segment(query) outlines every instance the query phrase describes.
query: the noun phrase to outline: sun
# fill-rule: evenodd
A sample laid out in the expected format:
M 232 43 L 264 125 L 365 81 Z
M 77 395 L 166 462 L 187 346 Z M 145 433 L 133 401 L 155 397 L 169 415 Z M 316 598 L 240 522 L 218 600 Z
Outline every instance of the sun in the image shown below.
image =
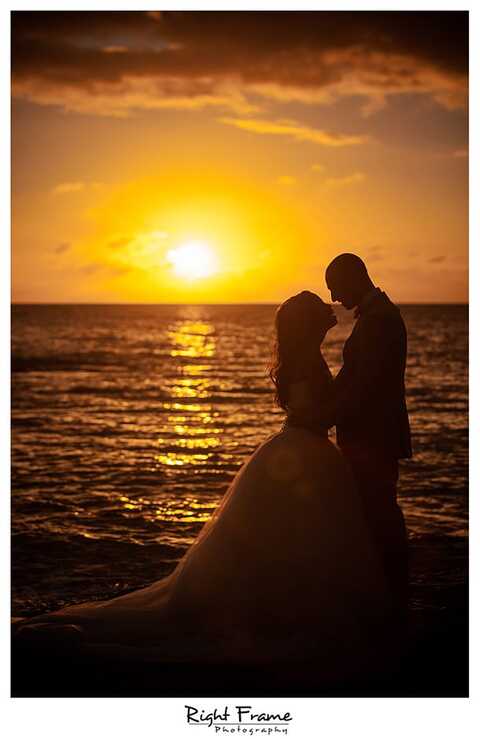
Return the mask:
M 194 280 L 208 277 L 216 273 L 218 268 L 214 253 L 208 245 L 202 242 L 196 241 L 192 241 L 167 252 L 166 257 L 167 261 L 173 266 L 175 274 L 180 277 L 187 279 Z

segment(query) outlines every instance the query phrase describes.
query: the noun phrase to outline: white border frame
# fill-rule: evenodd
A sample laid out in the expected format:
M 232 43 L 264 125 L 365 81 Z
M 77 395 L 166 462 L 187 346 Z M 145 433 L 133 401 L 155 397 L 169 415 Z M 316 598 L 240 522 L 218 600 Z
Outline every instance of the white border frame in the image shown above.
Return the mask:
M 473 616 L 478 614 L 478 590 L 472 577 L 471 596 L 471 699 L 370 699 L 364 698 L 200 699 L 189 698 L 125 699 L 10 699 L 9 652 L 9 591 L 10 534 L 9 530 L 10 450 L 9 440 L 10 372 L 8 358 L 10 351 L 10 172 L 4 163 L 1 174 L 1 204 L 6 216 L 1 219 L 2 245 L 0 252 L 2 358 L 1 365 L 1 407 L 2 439 L 0 467 L 2 486 L 0 519 L 2 562 L 6 570 L 0 582 L 6 585 L 4 593 L 0 636 L 3 646 L 0 677 L 1 723 L 4 737 L 34 739 L 45 736 L 49 739 L 114 736 L 119 739 L 151 737 L 196 737 L 195 732 L 210 732 L 207 728 L 186 727 L 184 704 L 208 708 L 248 704 L 265 711 L 290 710 L 294 718 L 288 737 L 352 738 L 366 736 L 370 739 L 395 739 L 416 738 L 449 739 L 458 734 L 468 737 L 476 735 L 480 721 L 478 699 L 478 633 Z M 170 9 L 201 10 L 470 10 L 470 131 L 480 131 L 478 75 L 480 65 L 478 40 L 480 33 L 477 12 L 469 5 L 458 6 L 453 2 L 393 2 L 363 3 L 341 2 L 329 3 L 293 1 L 194 2 L 190 1 L 154 3 L 147 0 L 140 5 L 142 10 Z M 478 145 L 475 133 L 470 145 L 470 293 L 471 297 L 470 370 L 471 428 L 475 429 L 479 417 L 480 344 L 475 327 L 480 316 L 476 279 L 480 278 L 479 231 L 478 206 L 480 195 L 478 184 Z M 12 2 L 8 8 L 1 10 L 3 34 L 1 49 L 2 118 L 1 161 L 10 163 L 10 10 L 140 10 L 129 2 L 83 2 L 80 9 L 74 2 L 51 2 L 44 4 L 30 0 L 26 2 Z M 476 441 L 471 433 L 471 531 L 470 568 L 478 580 L 479 546 L 476 540 L 478 505 L 475 501 L 479 478 L 479 456 L 476 452 Z

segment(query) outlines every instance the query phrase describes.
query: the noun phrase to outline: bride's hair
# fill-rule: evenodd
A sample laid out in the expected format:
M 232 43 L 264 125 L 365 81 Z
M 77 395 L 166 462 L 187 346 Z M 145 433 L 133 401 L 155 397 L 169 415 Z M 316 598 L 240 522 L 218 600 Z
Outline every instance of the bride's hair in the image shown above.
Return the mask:
M 291 382 L 309 377 L 320 360 L 319 346 L 326 332 L 331 326 L 331 313 L 328 305 L 317 295 L 309 291 L 303 291 L 281 303 L 276 313 L 275 322 L 276 336 L 273 353 L 273 358 L 269 374 L 275 386 L 275 400 L 280 407 L 286 410 L 288 399 L 288 387 Z

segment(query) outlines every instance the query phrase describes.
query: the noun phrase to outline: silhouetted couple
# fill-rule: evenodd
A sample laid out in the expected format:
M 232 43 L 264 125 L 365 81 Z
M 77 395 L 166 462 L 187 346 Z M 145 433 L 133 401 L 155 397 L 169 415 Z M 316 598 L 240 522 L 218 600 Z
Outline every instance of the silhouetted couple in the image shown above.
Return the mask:
M 346 678 L 373 669 L 399 640 L 406 613 L 407 564 L 405 526 L 396 498 L 399 458 L 410 456 L 410 436 L 404 393 L 406 333 L 399 311 L 371 281 L 363 262 L 352 254 L 342 254 L 329 265 L 325 277 L 333 299 L 357 311 L 357 321 L 344 349 L 344 366 L 334 380 L 321 353 L 322 341 L 337 321 L 331 307 L 307 290 L 285 301 L 277 311 L 275 361 L 271 371 L 278 404 L 286 411 L 283 429 L 262 443 L 240 469 L 215 513 L 171 575 L 143 589 L 110 600 L 74 606 L 19 624 L 17 636 L 35 641 L 47 637 L 77 640 L 82 651 L 126 648 L 159 660 L 271 661 L 316 660 L 319 674 L 326 679 Z M 338 446 L 328 440 L 328 429 L 336 425 Z

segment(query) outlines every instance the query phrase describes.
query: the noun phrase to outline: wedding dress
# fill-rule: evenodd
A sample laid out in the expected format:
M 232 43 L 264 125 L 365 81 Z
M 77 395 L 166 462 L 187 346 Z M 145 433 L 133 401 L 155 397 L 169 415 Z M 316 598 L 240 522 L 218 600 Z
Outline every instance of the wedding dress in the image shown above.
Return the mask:
M 317 659 L 327 673 L 344 671 L 367 662 L 382 649 L 380 637 L 388 620 L 389 603 L 381 566 L 372 547 L 349 466 L 337 447 L 328 439 L 326 431 L 316 427 L 309 382 L 301 382 L 292 387 L 289 415 L 283 428 L 260 445 L 239 470 L 218 508 L 171 575 L 144 588 L 107 601 L 76 605 L 24 622 L 29 625 L 73 623 L 81 627 L 87 645 L 118 645 L 147 654 L 149 658 L 175 660 L 261 661 Z M 322 391 L 328 391 L 327 381 L 322 378 Z

